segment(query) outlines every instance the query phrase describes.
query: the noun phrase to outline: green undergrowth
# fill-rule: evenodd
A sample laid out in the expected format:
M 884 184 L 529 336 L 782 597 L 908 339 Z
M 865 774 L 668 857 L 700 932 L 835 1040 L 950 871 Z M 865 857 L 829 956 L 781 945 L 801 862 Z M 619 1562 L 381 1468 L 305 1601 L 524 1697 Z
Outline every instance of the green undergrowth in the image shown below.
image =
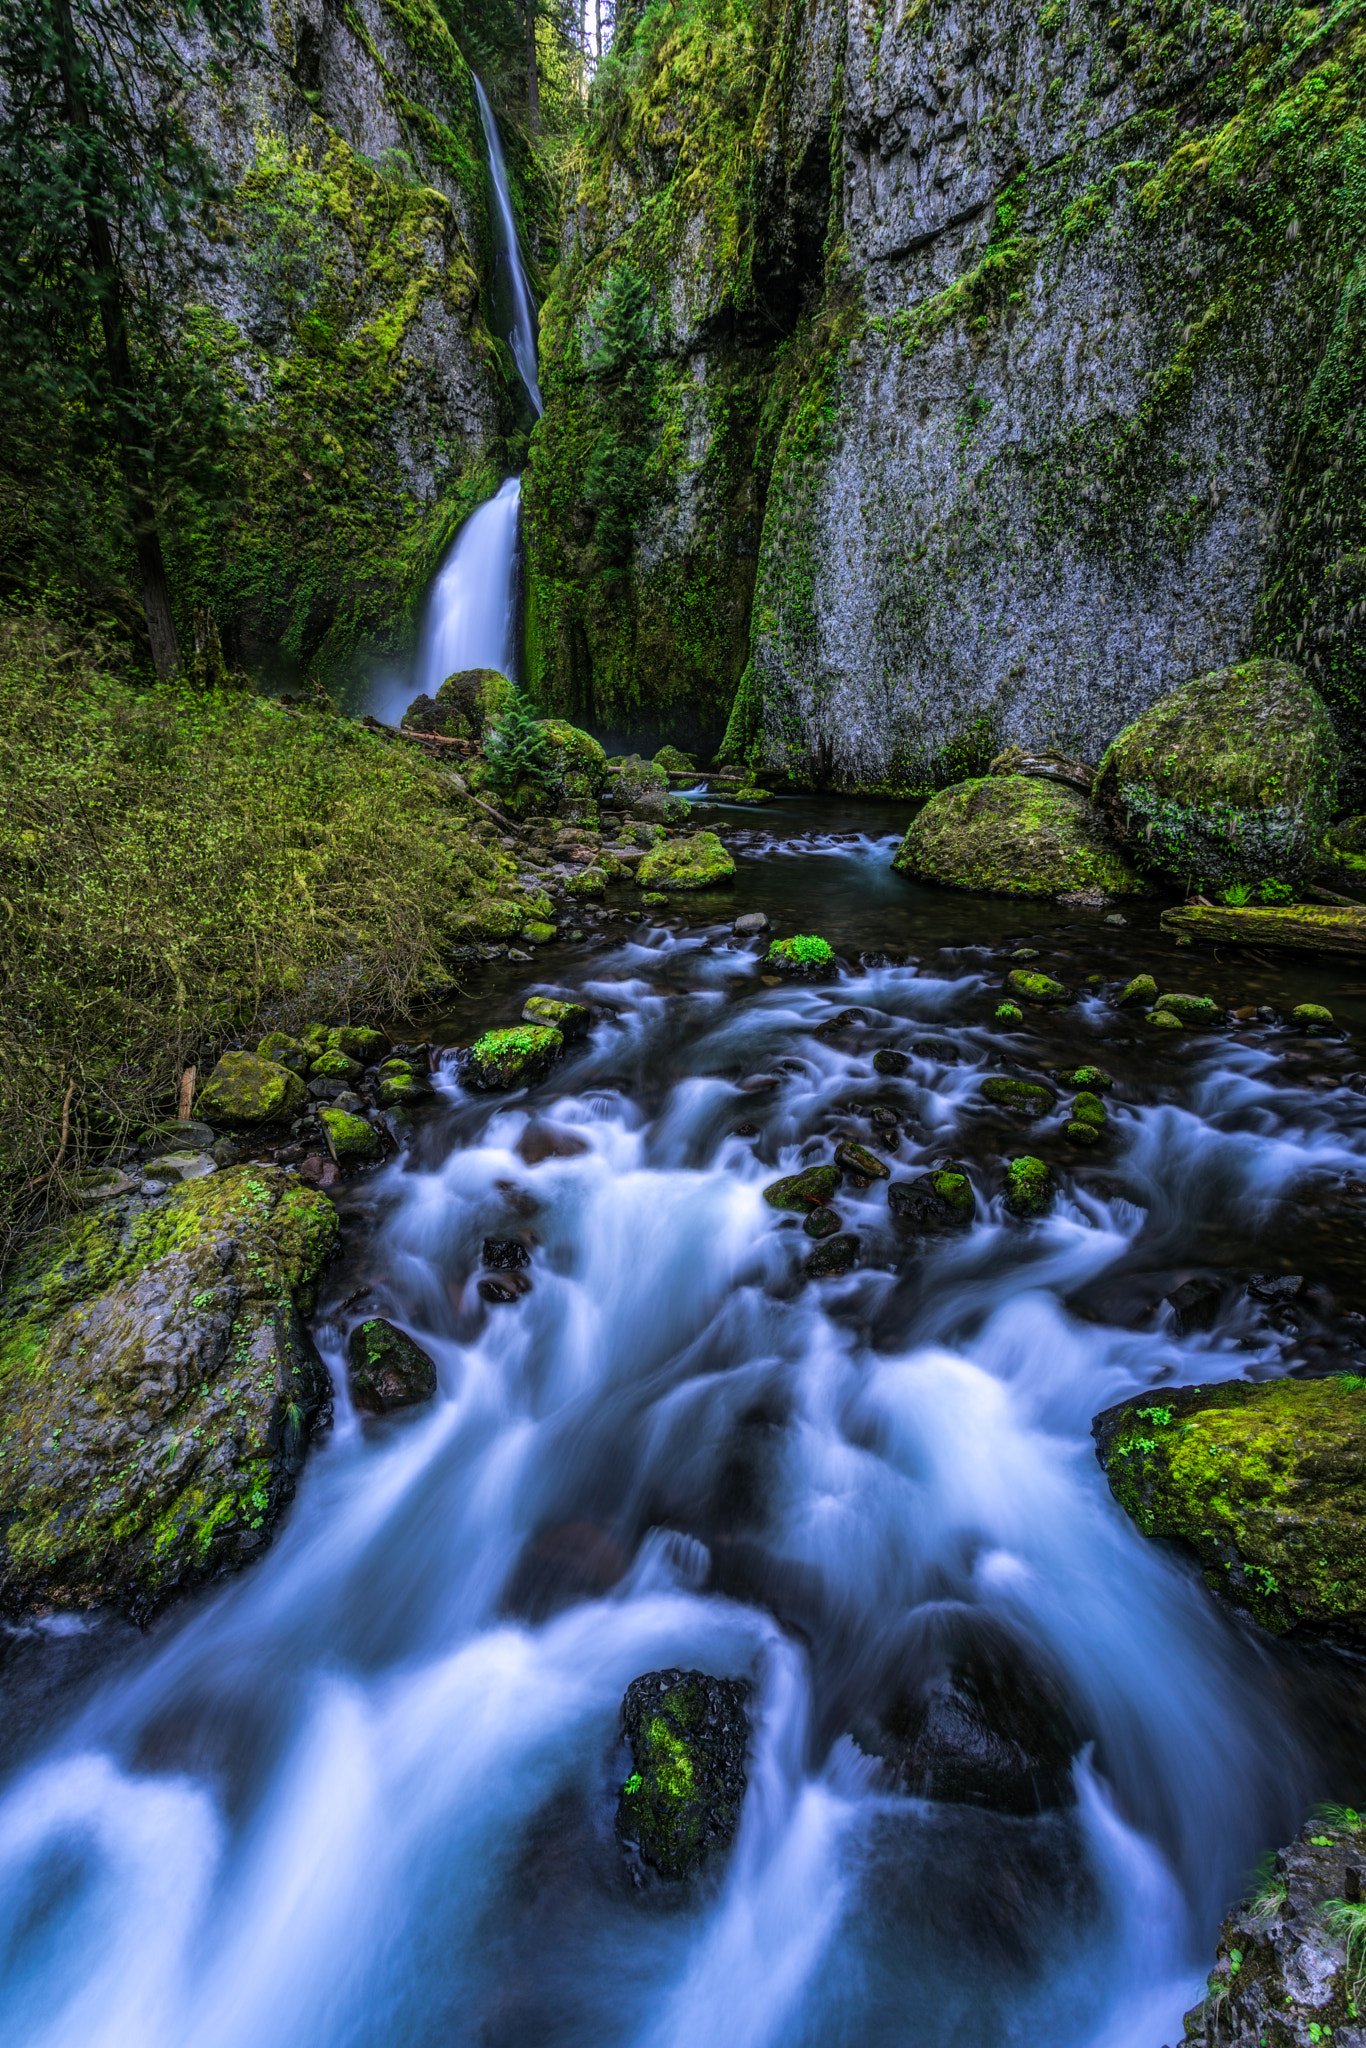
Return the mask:
M 0 1234 L 11 1230 L 26 1206 L 57 1199 L 101 1144 L 149 1114 L 173 1114 L 180 1071 L 255 1022 L 291 1029 L 310 1017 L 362 1008 L 402 1012 L 424 987 L 451 979 L 445 958 L 459 911 L 504 882 L 498 859 L 466 830 L 470 810 L 449 777 L 404 746 L 326 712 L 293 712 L 244 691 L 155 690 L 107 669 L 99 646 L 35 622 L 12 622 L 0 631 L 0 1127 Z M 61 1174 L 32 1189 L 59 1154 L 65 1102 L 69 1136 Z

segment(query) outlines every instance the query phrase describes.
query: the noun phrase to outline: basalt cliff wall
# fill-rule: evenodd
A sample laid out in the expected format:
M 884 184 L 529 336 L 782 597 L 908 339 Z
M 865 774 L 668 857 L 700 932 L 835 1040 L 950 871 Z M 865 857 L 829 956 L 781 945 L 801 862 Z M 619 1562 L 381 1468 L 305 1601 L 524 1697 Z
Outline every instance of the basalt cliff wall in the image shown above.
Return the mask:
M 544 706 L 589 721 L 711 742 L 802 779 L 850 788 L 912 790 L 967 772 L 1008 741 L 1094 757 L 1125 721 L 1190 676 L 1255 651 L 1303 662 L 1351 739 L 1363 723 L 1362 322 L 1366 210 L 1366 18 L 1361 7 L 1090 5 L 1087 0 L 791 0 L 789 5 L 666 0 L 623 29 L 603 75 L 541 331 L 546 406 L 526 483 L 530 678 Z

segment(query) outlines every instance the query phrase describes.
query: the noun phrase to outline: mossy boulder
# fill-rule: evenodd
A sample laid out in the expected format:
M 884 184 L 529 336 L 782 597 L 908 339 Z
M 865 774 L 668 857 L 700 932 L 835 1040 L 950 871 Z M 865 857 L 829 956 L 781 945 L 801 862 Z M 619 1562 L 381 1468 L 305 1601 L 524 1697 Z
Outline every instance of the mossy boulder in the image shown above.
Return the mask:
M 469 1048 L 463 1077 L 469 1086 L 486 1091 L 504 1090 L 532 1084 L 542 1078 L 563 1049 L 564 1039 L 560 1030 L 551 1026 L 524 1023 L 517 1026 L 487 1031 Z
M 1291 1013 L 1292 1022 L 1310 1034 L 1328 1030 L 1334 1023 L 1333 1014 L 1326 1006 L 1310 1003 L 1302 1003 L 1294 1007 Z
M 1295 883 L 1316 869 L 1335 796 L 1340 753 L 1326 707 L 1300 668 L 1278 660 L 1255 659 L 1196 678 L 1154 705 L 1110 743 L 1097 774 L 1092 797 L 1118 837 L 1152 867 L 1183 883 L 1194 882 L 1213 888 L 1271 877 Z
M 284 1067 L 299 1075 L 307 1074 L 311 1056 L 301 1041 L 282 1032 L 271 1032 L 261 1039 L 255 1050 L 258 1057 Z
M 1148 1020 L 1149 1024 L 1159 1029 L 1172 1030 L 1184 1029 L 1181 1018 L 1173 1012 L 1158 1006 L 1150 1014 Z
M 837 961 L 834 949 L 822 936 L 814 934 L 799 934 L 771 941 L 765 959 L 765 966 L 772 972 L 795 978 L 813 978 L 831 973 L 836 969 Z
M 246 1126 L 282 1121 L 299 1114 L 307 1099 L 305 1084 L 298 1074 L 271 1060 L 245 1052 L 224 1053 L 201 1088 L 195 1102 L 195 1113 L 213 1125 Z
M 380 1059 L 389 1049 L 390 1041 L 385 1033 L 371 1027 L 352 1025 L 331 1027 L 328 1032 L 328 1045 L 364 1067 Z
M 607 886 L 607 875 L 601 867 L 592 865 L 569 877 L 564 885 L 567 894 L 577 899 L 590 899 L 600 897 L 604 894 Z
M 1039 1081 L 1007 1076 L 992 1076 L 982 1083 L 982 1094 L 988 1102 L 1029 1118 L 1045 1116 L 1054 1108 L 1056 1099 L 1051 1089 Z
M 1158 993 L 1156 981 L 1150 974 L 1140 974 L 1131 979 L 1115 1000 L 1118 1007 L 1139 1007 L 1154 1004 Z
M 595 810 L 608 779 L 606 754 L 600 743 L 589 734 L 564 720 L 552 718 L 540 721 L 540 729 L 546 740 L 550 757 L 547 792 L 551 809 L 571 819 L 590 807 Z
M 311 1307 L 318 1274 L 337 1242 L 336 1214 L 328 1200 L 274 1167 L 241 1167 L 185 1182 L 150 1204 L 135 1196 L 106 1202 L 92 1215 L 31 1246 L 11 1274 L 0 1307 L 0 1602 L 11 1611 L 40 1602 L 115 1605 L 142 1619 L 180 1588 L 240 1564 L 259 1552 L 293 1490 L 313 1417 L 330 1387 L 299 1317 Z
M 495 943 L 507 940 L 519 934 L 527 920 L 527 912 L 523 905 L 506 898 L 490 896 L 475 901 L 466 909 L 452 919 L 452 931 L 457 940 L 466 943 Z
M 364 1071 L 361 1062 L 351 1058 L 334 1047 L 330 1047 L 318 1057 L 311 1061 L 309 1070 L 311 1077 L 353 1081 L 358 1080 Z
M 1004 1204 L 1011 1214 L 1021 1217 L 1031 1217 L 1041 1214 L 1050 1206 L 1054 1191 L 1051 1171 L 1045 1162 L 1031 1155 L 1022 1155 L 1010 1161 L 1006 1170 L 1004 1190 Z
M 1008 995 L 1018 1003 L 1027 1003 L 1036 1007 L 1059 1007 L 1070 1003 L 1071 997 L 1067 989 L 1052 977 L 1042 973 L 1017 967 L 1007 974 L 1005 985 Z
M 1222 1021 L 1223 1013 L 1218 1004 L 1211 998 L 1173 992 L 1160 994 L 1156 999 L 1154 1007 L 1180 1019 L 1183 1026 L 1197 1025 L 1211 1026 Z
M 910 825 L 892 865 L 912 878 L 945 886 L 1034 897 L 1097 889 L 1108 895 L 1129 895 L 1143 890 L 1143 880 L 1115 845 L 1084 795 L 1061 784 L 1030 776 L 989 776 L 953 785 L 931 797 Z
M 1098 1415 L 1092 1425 L 1101 1465 L 1116 1498 L 1147 1536 L 1177 1538 L 1195 1552 L 1212 1592 L 1277 1635 L 1302 1627 L 1366 1638 L 1366 1550 L 1361 1535 L 1366 1509 L 1366 1380 L 1356 1376 L 1252 1383 L 1238 1381 L 1171 1389 L 1133 1398 Z
M 362 1413 L 379 1414 L 425 1402 L 435 1394 L 437 1383 L 436 1368 L 431 1358 L 412 1339 L 387 1320 L 379 1317 L 367 1319 L 352 1331 L 347 1346 L 348 1382 L 354 1406 Z
M 967 1227 L 973 1221 L 976 1210 L 976 1198 L 968 1175 L 956 1161 L 946 1161 L 933 1171 L 910 1180 L 893 1182 L 888 1191 L 888 1208 L 901 1221 L 920 1231 Z
M 669 744 L 659 748 L 653 758 L 653 765 L 669 773 L 697 773 L 697 764 L 691 757 Z
M 636 754 L 621 758 L 616 773 L 607 776 L 601 799 L 604 806 L 625 811 L 643 819 L 662 822 L 669 794 L 668 776 L 664 769 Z
M 736 871 L 734 859 L 716 834 L 706 830 L 667 841 L 652 847 L 638 864 L 637 877 L 641 887 L 653 890 L 674 891 L 703 889 L 731 882 Z
M 430 1095 L 431 1087 L 426 1074 L 414 1068 L 405 1060 L 393 1059 L 383 1063 L 379 1071 L 379 1086 L 378 1097 L 381 1107 L 409 1107 Z
M 506 705 L 512 693 L 511 681 L 498 670 L 475 668 L 451 673 L 440 686 L 434 698 L 424 694 L 415 699 L 405 711 L 402 724 L 412 731 L 481 741 L 487 725 Z
M 746 1784 L 745 1767 L 749 1731 L 745 1705 L 750 1689 L 745 1681 L 715 1678 L 700 1672 L 674 1669 L 643 1675 L 629 1685 L 622 1706 L 623 1730 L 634 1766 L 619 1795 L 616 1824 L 619 1836 L 663 1879 L 683 1881 L 729 1845 L 738 1824 Z
M 839 1186 L 842 1177 L 839 1167 L 832 1165 L 823 1165 L 807 1169 L 797 1174 L 786 1176 L 764 1188 L 764 1198 L 772 1207 L 803 1213 L 828 1203 Z
M 319 1117 L 330 1152 L 339 1166 L 363 1164 L 379 1157 L 383 1148 L 381 1136 L 367 1120 L 337 1106 L 328 1105 L 320 1108 Z
M 532 996 L 523 1005 L 522 1018 L 527 1024 L 548 1026 L 558 1030 L 567 1041 L 582 1037 L 591 1025 L 591 1014 L 586 1006 L 569 1001 L 548 997 Z
M 835 1155 L 836 1163 L 842 1171 L 853 1177 L 869 1182 L 890 1177 L 890 1167 L 866 1147 L 851 1138 L 844 1138 L 837 1146 Z

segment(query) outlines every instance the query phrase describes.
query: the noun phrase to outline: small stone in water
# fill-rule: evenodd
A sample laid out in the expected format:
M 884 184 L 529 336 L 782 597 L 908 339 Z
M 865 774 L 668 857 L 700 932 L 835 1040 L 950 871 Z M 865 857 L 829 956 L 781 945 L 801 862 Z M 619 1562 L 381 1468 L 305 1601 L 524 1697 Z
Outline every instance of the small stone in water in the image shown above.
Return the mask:
M 1113 926 L 1126 926 L 1127 920 L 1122 914 L 1116 913 L 1111 913 L 1102 920 L 1106 925 Z
M 1278 1275 L 1260 1274 L 1249 1277 L 1248 1293 L 1257 1299 L 1269 1302 L 1287 1301 L 1296 1298 L 1303 1290 L 1305 1284 L 1303 1275 L 1293 1274 Z
M 852 1139 L 845 1138 L 837 1145 L 835 1155 L 836 1164 L 847 1173 L 867 1181 L 879 1178 L 888 1178 L 890 1171 L 886 1164 L 863 1146 Z
M 1157 1028 L 1183 1030 L 1181 1019 L 1166 1009 L 1159 1008 L 1153 1011 L 1148 1018 L 1149 1023 Z
M 1132 979 L 1116 998 L 1116 1005 L 1121 1007 L 1149 1005 L 1155 1002 L 1158 993 L 1156 983 L 1152 975 L 1140 974 Z
M 1015 1003 L 1003 1002 L 996 1007 L 994 1014 L 995 1020 L 1011 1028 L 1023 1023 L 1023 1013 Z
M 1085 1121 L 1072 1121 L 1066 1125 L 1064 1134 L 1068 1141 L 1076 1145 L 1091 1146 L 1098 1142 L 1102 1132 L 1095 1124 Z
M 1173 992 L 1160 995 L 1156 1001 L 1156 1008 L 1180 1019 L 1183 1024 L 1196 1024 L 1211 1025 L 1219 1020 L 1221 1013 L 1217 1004 L 1211 998 Z
M 1014 961 L 1027 961 L 1040 957 L 1039 949 L 1027 947 L 1021 947 L 1012 952 L 1010 956 Z
M 753 1137 L 759 1135 L 760 1127 L 752 1123 L 742 1123 L 733 1127 L 733 1135 L 744 1137 Z
M 1087 1064 L 1071 1069 L 1053 1069 L 1054 1076 L 1063 1086 L 1098 1091 L 1109 1090 L 1113 1085 L 1112 1076 L 1105 1070 L 1097 1066 Z
M 1292 1022 L 1306 1029 L 1320 1028 L 1333 1025 L 1333 1013 L 1324 1006 L 1311 1003 L 1304 1003 L 1295 1007 L 1292 1012 Z
M 1015 969 L 1006 976 L 1006 991 L 1009 997 L 1040 1006 L 1049 1007 L 1067 1004 L 1071 999 L 1064 986 L 1048 975 Z
M 956 1063 L 959 1057 L 958 1051 L 954 1044 L 946 1039 L 937 1037 L 930 1037 L 914 1041 L 910 1050 L 917 1057 L 946 1064 Z
M 878 1105 L 873 1107 L 869 1113 L 871 1122 L 879 1129 L 886 1130 L 897 1128 L 898 1120 L 896 1111 L 888 1106 Z
M 859 1239 L 852 1235 L 840 1235 L 828 1239 L 815 1249 L 805 1263 L 805 1272 L 812 1277 L 827 1277 L 840 1275 L 852 1269 L 857 1260 L 859 1252 Z
M 988 1101 L 1029 1117 L 1045 1116 L 1053 1108 L 1055 1099 L 1051 1091 L 1044 1084 L 1005 1076 L 990 1077 L 983 1084 L 982 1093 Z
M 497 1271 L 513 1270 L 527 1266 L 530 1261 L 530 1255 L 525 1245 L 519 1240 L 487 1238 L 483 1241 L 482 1254 L 484 1266 Z
M 764 1189 L 764 1199 L 775 1208 L 802 1212 L 822 1206 L 830 1200 L 839 1185 L 841 1177 L 840 1169 L 833 1164 L 809 1168 L 802 1172 L 782 1178 Z
M 841 1227 L 841 1221 L 836 1212 L 828 1208 L 814 1210 L 806 1216 L 802 1227 L 809 1236 L 818 1239 L 824 1239 L 836 1235 Z
M 737 935 L 746 936 L 758 934 L 767 928 L 769 920 L 765 914 L 759 911 L 742 914 L 735 920 L 732 929 Z
M 1006 1172 L 1004 1196 L 1006 1209 L 1014 1215 L 1025 1217 L 1041 1214 L 1049 1205 L 1053 1190 L 1051 1173 L 1046 1163 L 1031 1155 L 1022 1155 L 1009 1162 Z
M 899 1076 L 907 1073 L 909 1061 L 906 1055 L 889 1048 L 882 1048 L 874 1054 L 872 1063 L 875 1071 L 884 1075 Z

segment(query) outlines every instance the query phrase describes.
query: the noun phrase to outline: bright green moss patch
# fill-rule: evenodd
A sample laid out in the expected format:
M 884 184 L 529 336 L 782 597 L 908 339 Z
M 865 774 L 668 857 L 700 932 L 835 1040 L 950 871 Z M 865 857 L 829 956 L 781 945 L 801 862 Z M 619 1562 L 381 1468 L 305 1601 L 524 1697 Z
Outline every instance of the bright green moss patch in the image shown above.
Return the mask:
M 521 1024 L 517 1026 L 486 1031 L 472 1046 L 467 1057 L 466 1077 L 474 1087 L 485 1089 L 504 1089 L 526 1084 L 540 1078 L 563 1049 L 564 1038 L 560 1030 L 548 1025 Z
M 778 966 L 823 967 L 831 965 L 835 959 L 834 950 L 822 936 L 798 934 L 782 940 L 775 939 L 769 944 L 767 963 Z
M 693 1874 L 707 1857 L 722 1851 L 733 1837 L 743 1796 L 748 1725 L 743 1706 L 750 1688 L 742 1681 L 716 1679 L 700 1672 L 673 1671 L 649 1674 L 632 1682 L 623 1703 L 623 1720 L 635 1767 L 620 1789 L 617 1817 L 617 1831 L 661 1877 L 676 1881 Z
M 1053 1187 L 1050 1169 L 1044 1161 L 1029 1155 L 1023 1155 L 1010 1161 L 1006 1169 L 1004 1193 L 1005 1205 L 1009 1212 L 1019 1217 L 1029 1217 L 1042 1213 L 1051 1203 Z
M 1210 1588 L 1277 1635 L 1301 1625 L 1366 1635 L 1366 1556 L 1359 1537 L 1366 1506 L 1366 1386 L 1359 1380 L 1328 1378 L 1164 1389 L 1160 1401 L 1140 1398 L 1107 1411 L 1093 1423 L 1099 1457 L 1115 1496 L 1145 1534 L 1182 1539 L 1197 1554 Z

